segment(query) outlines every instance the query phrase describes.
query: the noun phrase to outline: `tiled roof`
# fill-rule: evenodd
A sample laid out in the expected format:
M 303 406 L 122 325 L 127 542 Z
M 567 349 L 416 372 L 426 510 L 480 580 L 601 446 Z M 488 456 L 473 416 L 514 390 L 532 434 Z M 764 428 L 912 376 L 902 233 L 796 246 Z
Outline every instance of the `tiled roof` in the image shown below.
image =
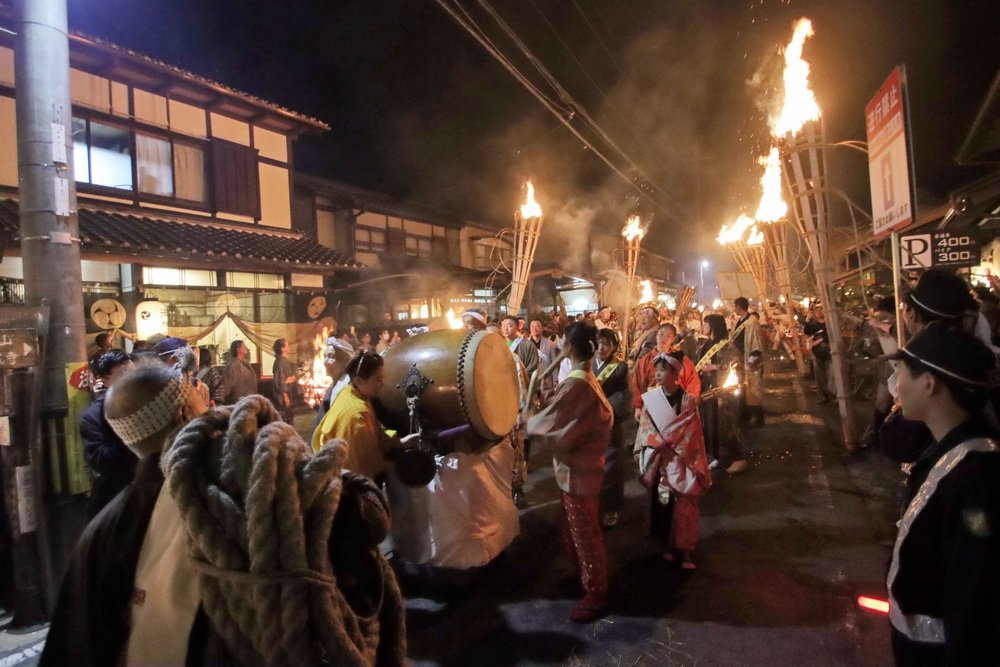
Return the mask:
M 217 261 L 220 269 L 241 262 L 272 265 L 274 269 L 316 271 L 334 269 L 367 268 L 348 257 L 296 233 L 272 233 L 125 213 L 81 208 L 78 215 L 81 248 L 84 255 L 103 254 L 134 254 L 139 257 L 145 256 L 194 260 L 203 264 Z M 3 198 L 0 202 L 0 230 L 15 239 L 19 234 L 18 202 Z
M 149 65 L 166 70 L 177 76 L 182 77 L 198 84 L 221 91 L 248 100 L 260 106 L 264 106 L 321 130 L 330 130 L 330 126 L 321 120 L 294 111 L 288 108 L 235 89 L 229 86 L 165 62 L 156 58 L 143 54 L 101 38 L 85 34 L 75 30 L 70 30 L 70 39 L 77 42 L 90 43 Z

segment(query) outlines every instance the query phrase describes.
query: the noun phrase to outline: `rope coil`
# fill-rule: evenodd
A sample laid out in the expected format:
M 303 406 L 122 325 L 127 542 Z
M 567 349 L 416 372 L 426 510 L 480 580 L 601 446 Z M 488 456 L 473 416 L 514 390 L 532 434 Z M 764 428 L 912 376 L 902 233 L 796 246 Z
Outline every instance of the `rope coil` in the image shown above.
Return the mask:
M 271 402 L 261 396 L 249 396 L 234 406 L 217 408 L 186 424 L 163 455 L 162 463 L 169 488 L 183 518 L 195 566 L 199 573 L 203 608 L 226 647 L 242 665 L 389 665 L 405 663 L 405 623 L 402 597 L 391 568 L 374 544 L 348 530 L 334 534 L 334 521 L 343 498 L 379 493 L 368 480 L 352 483 L 345 496 L 345 478 L 341 476 L 347 445 L 341 440 L 329 441 L 315 455 L 290 425 L 283 423 Z M 355 561 L 368 563 L 375 573 L 360 597 L 357 588 L 347 591 Z M 332 553 L 350 553 L 349 564 L 333 561 Z M 339 551 L 335 541 L 344 537 L 349 541 Z

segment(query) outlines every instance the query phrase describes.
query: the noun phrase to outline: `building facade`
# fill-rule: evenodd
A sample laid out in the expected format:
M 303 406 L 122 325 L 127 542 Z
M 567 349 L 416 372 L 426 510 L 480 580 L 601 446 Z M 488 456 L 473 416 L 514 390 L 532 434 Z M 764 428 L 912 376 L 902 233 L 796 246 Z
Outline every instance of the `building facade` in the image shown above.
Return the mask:
M 511 241 L 489 225 L 462 220 L 425 205 L 397 200 L 384 194 L 313 176 L 296 175 L 294 194 L 295 228 L 318 243 L 372 269 L 371 275 L 362 276 L 355 283 L 339 286 L 335 292 L 338 321 L 376 335 L 384 330 L 403 332 L 406 328 L 419 324 L 446 326 L 449 309 L 454 317 L 467 307 L 477 306 L 492 312 L 498 292 L 509 283 Z
M 330 315 L 326 295 L 339 281 L 351 280 L 364 269 L 350 258 L 299 233 L 292 226 L 293 144 L 302 134 L 328 131 L 327 124 L 93 37 L 70 34 L 72 142 L 88 335 L 117 327 L 141 339 L 153 334 L 208 327 L 227 311 L 253 323 L 304 322 Z M 13 25 L 0 32 L 0 232 L 7 240 L 0 268 L 0 303 L 17 304 L 24 293 L 18 238 L 18 182 Z M 223 347 L 240 334 L 233 326 L 223 325 L 203 342 Z M 254 359 L 270 371 L 269 352 L 249 342 Z

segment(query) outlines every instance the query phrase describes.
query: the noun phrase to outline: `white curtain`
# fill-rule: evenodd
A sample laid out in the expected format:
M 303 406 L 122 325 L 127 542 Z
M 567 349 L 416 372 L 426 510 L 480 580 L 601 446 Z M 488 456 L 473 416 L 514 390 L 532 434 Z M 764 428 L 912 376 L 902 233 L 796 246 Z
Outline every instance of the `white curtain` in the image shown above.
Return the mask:
M 200 148 L 192 145 L 181 143 L 175 143 L 173 157 L 176 198 L 200 202 L 204 202 L 206 198 L 205 187 L 204 151 Z
M 137 133 L 136 138 L 137 164 L 139 187 L 139 192 L 168 196 L 173 196 L 171 146 L 169 141 L 155 137 Z

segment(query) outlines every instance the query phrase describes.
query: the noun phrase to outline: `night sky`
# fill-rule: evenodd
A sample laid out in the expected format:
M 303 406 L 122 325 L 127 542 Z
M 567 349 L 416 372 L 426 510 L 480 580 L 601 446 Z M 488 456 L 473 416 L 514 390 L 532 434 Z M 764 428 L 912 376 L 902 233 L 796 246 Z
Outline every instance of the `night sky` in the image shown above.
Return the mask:
M 984 171 L 955 165 L 954 157 L 1000 64 L 1000 19 L 994 3 L 981 1 L 759 0 L 752 2 L 692 0 L 493 0 L 493 6 L 558 79 L 651 178 L 658 205 L 643 202 L 430 0 L 349 0 L 298 2 L 174 0 L 69 0 L 71 28 L 104 38 L 328 122 L 334 128 L 325 137 L 301 139 L 296 154 L 298 169 L 365 187 L 426 201 L 468 217 L 508 224 L 523 177 L 536 177 L 551 230 L 550 247 L 574 246 L 580 227 L 617 231 L 625 214 L 634 208 L 653 216 L 649 246 L 679 258 L 724 257 L 713 239 L 721 224 L 756 207 L 757 155 L 766 152 L 769 139 L 762 104 L 770 82 L 781 76 L 778 46 L 789 40 L 794 19 L 811 17 L 817 35 L 805 44 L 829 140 L 864 139 L 863 106 L 897 63 L 908 66 L 918 188 L 937 200 Z M 852 153 L 831 156 L 831 180 L 867 208 L 867 166 L 863 156 Z M 493 36 L 500 34 L 471 0 L 461 2 Z M 594 266 L 611 261 L 597 249 Z M 497 41 L 507 54 L 515 53 L 508 41 Z M 747 85 L 757 74 L 765 86 Z

